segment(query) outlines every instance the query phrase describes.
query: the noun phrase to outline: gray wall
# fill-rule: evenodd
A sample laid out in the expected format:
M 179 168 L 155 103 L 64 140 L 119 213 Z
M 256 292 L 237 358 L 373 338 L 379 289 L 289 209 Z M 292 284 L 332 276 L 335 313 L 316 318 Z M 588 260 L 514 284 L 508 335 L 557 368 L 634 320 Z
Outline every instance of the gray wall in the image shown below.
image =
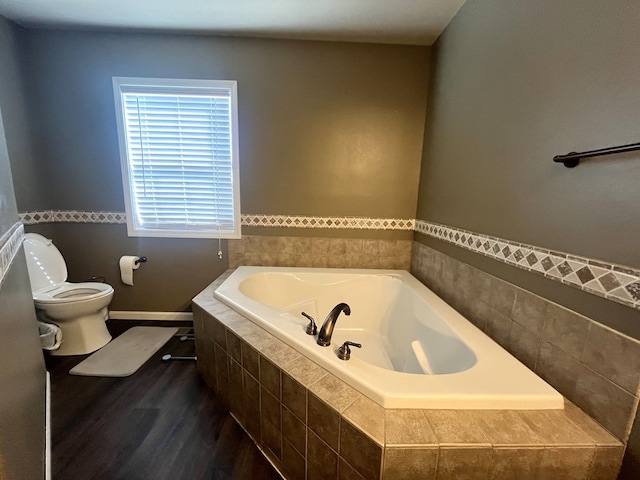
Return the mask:
M 640 84 L 640 3 L 636 1 L 564 0 L 468 0 L 437 42 L 432 97 L 429 107 L 418 208 L 419 218 L 543 247 L 640 268 L 640 208 L 640 153 L 586 160 L 573 170 L 551 162 L 554 155 L 640 141 L 640 96 L 637 89 Z
M 24 254 L 21 249 L 8 270 L 0 274 L 0 386 L 0 479 L 30 480 L 44 478 L 44 423 L 45 377 L 43 356 L 40 347 L 33 303 L 30 290 Z M 0 140 L 0 239 L 18 220 L 8 150 L 17 155 L 25 148 L 24 113 L 20 106 L 22 91 L 18 88 L 20 74 L 15 50 L 16 38 L 20 33 L 17 29 L 0 18 Z M 1 123 L 8 126 L 6 139 Z
M 468 0 L 433 48 L 432 69 L 417 213 L 417 218 L 550 249 L 640 268 L 640 208 L 640 153 L 586 160 L 574 170 L 551 162 L 554 155 L 640 141 L 640 96 L 637 89 L 640 84 L 640 3 L 634 1 L 554 0 Z M 628 335 L 640 338 L 640 314 L 636 311 L 416 233 L 415 240 L 459 260 L 572 309 Z M 621 478 L 636 478 L 640 461 L 640 437 L 637 426 L 632 432 Z
M 33 144 L 37 134 L 31 127 L 26 106 L 26 98 L 27 94 L 23 84 L 23 73 L 22 62 L 24 58 L 22 50 L 25 42 L 26 31 L 0 16 L 0 85 L 0 102 L 5 120 L 5 131 L 9 156 L 14 167 L 13 179 L 20 196 L 19 201 L 21 210 L 35 210 L 46 208 L 48 197 L 48 184 L 46 176 L 41 174 L 40 167 L 35 161 L 33 149 Z M 6 182 L 8 177 L 4 177 L 1 181 Z
M 48 185 L 46 209 L 120 211 L 124 209 L 111 77 L 116 76 L 234 79 L 238 81 L 239 99 L 241 206 L 243 213 L 411 218 L 415 215 L 428 79 L 429 48 L 423 47 L 169 35 L 119 34 L 29 30 L 23 43 L 30 117 L 34 119 L 38 174 Z M 227 267 L 227 260 L 217 260 L 217 241 L 131 239 L 122 226 L 106 226 L 58 224 L 48 230 L 68 262 L 71 281 L 102 275 L 116 288 L 112 310 L 181 310 L 187 308 L 192 297 Z M 146 255 L 150 261 L 136 273 L 136 287 L 123 287 L 118 280 L 117 261 L 122 254 Z M 408 232 L 332 231 L 331 236 L 402 239 Z M 16 183 L 19 210 L 25 211 L 31 185 Z M 266 232 L 300 236 L 328 233 L 315 230 Z M 19 161 L 13 167 L 26 176 Z M 181 279 L 177 287 L 171 280 Z

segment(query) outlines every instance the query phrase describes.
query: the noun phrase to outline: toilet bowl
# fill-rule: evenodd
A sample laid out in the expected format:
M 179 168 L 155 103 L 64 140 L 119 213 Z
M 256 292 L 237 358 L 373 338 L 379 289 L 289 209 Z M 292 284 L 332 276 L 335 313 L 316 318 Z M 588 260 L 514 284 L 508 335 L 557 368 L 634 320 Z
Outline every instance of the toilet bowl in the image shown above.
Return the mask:
M 67 283 L 67 270 L 65 260 L 50 239 L 34 233 L 27 233 L 23 242 L 33 297 L 38 316 L 43 321 L 56 324 L 62 330 L 62 343 L 59 349 L 49 352 L 53 355 L 77 355 L 90 353 L 106 345 L 112 338 L 106 327 L 105 321 L 108 317 L 108 306 L 113 296 L 113 288 L 107 284 L 97 282 Z

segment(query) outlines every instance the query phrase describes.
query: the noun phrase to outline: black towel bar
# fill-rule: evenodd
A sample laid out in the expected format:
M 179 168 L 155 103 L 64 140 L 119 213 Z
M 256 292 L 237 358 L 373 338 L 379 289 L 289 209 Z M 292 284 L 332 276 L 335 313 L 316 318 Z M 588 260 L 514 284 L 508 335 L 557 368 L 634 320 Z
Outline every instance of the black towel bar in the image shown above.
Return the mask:
M 595 150 L 577 153 L 578 152 L 573 152 L 563 155 L 558 155 L 553 158 L 553 162 L 562 163 L 568 168 L 572 168 L 578 165 L 582 158 L 608 155 L 622 153 L 640 150 L 640 143 L 629 144 L 615 147 L 611 147 Z

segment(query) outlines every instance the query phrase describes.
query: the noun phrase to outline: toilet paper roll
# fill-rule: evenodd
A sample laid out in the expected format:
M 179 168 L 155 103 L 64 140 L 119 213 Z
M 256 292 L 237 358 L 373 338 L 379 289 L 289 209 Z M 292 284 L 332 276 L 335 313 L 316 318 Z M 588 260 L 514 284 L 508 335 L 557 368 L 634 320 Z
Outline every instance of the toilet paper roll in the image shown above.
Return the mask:
M 134 285 L 133 280 L 133 271 L 139 268 L 140 264 L 135 262 L 140 258 L 137 256 L 128 256 L 126 255 L 121 257 L 119 263 L 121 275 L 121 279 L 124 284 L 132 286 Z

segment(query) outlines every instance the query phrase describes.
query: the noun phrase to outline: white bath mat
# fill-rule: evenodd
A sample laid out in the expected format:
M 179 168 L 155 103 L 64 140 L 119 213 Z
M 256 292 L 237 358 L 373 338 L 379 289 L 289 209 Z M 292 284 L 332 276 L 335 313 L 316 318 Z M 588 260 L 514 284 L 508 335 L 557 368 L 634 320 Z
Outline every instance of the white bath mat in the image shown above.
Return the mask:
M 156 327 L 133 327 L 113 340 L 105 346 L 71 369 L 69 373 L 75 375 L 113 377 L 124 377 L 133 374 L 174 335 L 178 332 L 178 328 Z

